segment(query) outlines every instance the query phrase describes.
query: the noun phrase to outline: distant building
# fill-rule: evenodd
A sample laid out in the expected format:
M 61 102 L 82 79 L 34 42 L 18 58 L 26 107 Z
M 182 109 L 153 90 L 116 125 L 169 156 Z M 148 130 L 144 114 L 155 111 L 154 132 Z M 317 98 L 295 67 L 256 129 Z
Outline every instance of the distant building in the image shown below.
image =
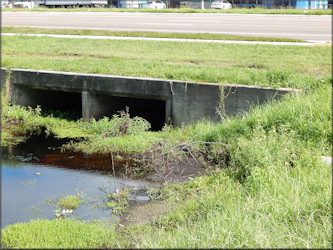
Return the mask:
M 329 0 L 228 0 L 235 8 L 239 7 L 243 7 L 252 8 L 260 6 L 262 8 L 271 8 L 288 7 L 300 9 L 309 9 L 309 5 L 311 9 L 327 9 Z M 191 8 L 201 8 L 201 0 L 180 0 L 180 6 Z M 205 0 L 204 8 L 210 8 L 210 5 L 213 0 Z
M 144 6 L 149 0 L 110 0 L 112 1 L 112 5 L 119 8 L 143 8 Z M 178 0 L 160 0 L 166 4 L 167 8 L 175 8 L 179 7 L 180 1 Z M 208 5 L 207 9 L 209 7 Z
M 148 0 L 119 0 L 117 3 L 117 7 L 120 8 L 142 8 L 145 3 L 146 5 L 147 1 Z

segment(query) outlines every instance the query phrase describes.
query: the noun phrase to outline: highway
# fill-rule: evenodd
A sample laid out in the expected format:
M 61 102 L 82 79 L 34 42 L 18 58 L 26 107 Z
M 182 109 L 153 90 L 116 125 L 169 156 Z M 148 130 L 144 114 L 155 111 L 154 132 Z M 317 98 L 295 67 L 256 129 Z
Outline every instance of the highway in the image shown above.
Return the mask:
M 2 26 L 30 27 L 51 28 L 86 29 L 112 30 L 117 31 L 146 31 L 169 32 L 192 33 L 207 33 L 228 34 L 252 36 L 258 36 L 301 39 L 309 41 L 324 42 L 332 42 L 332 16 L 306 15 L 262 15 L 232 14 L 210 14 L 150 13 L 97 12 L 2 12 Z

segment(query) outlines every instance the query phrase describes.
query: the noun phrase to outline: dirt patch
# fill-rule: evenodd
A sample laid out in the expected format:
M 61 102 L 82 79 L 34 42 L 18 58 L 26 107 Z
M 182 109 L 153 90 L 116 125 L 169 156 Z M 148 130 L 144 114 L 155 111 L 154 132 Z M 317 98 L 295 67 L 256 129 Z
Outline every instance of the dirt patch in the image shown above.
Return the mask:
M 154 173 L 145 177 L 145 179 L 149 181 L 160 182 L 162 183 L 167 181 L 171 183 L 184 182 L 188 181 L 192 178 L 201 174 L 207 171 L 207 167 L 200 161 L 194 158 L 184 158 L 180 160 L 165 159 L 162 161 L 153 163 Z
M 144 224 L 148 222 L 154 218 L 156 218 L 176 208 L 178 206 L 174 203 L 170 203 L 166 201 L 152 201 L 144 204 L 142 203 L 131 204 L 129 208 L 126 213 L 124 213 L 119 223 L 119 226 L 127 226 L 135 224 Z

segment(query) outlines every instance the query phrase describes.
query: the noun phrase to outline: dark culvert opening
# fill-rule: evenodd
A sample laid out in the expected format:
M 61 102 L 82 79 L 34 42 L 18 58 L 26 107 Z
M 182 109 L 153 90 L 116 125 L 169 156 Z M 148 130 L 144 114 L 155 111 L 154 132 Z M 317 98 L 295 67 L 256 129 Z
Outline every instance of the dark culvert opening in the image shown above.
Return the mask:
M 95 97 L 99 107 L 99 113 L 94 115 L 96 119 L 102 118 L 104 116 L 111 117 L 115 114 L 119 114 L 119 112 L 123 110 L 126 111 L 126 105 L 129 109 L 129 113 L 131 118 L 136 116 L 141 117 L 147 120 L 151 125 L 151 131 L 158 131 L 162 129 L 165 124 L 165 119 L 166 111 L 165 113 L 166 105 L 166 100 L 146 99 L 129 97 L 107 96 L 103 95 L 95 96 Z
M 71 92 L 64 92 L 49 90 L 30 89 L 30 95 L 32 99 L 32 104 L 28 105 L 35 108 L 38 104 L 41 107 L 43 116 L 54 115 L 52 116 L 70 120 L 76 120 L 82 118 L 82 112 L 81 93 Z

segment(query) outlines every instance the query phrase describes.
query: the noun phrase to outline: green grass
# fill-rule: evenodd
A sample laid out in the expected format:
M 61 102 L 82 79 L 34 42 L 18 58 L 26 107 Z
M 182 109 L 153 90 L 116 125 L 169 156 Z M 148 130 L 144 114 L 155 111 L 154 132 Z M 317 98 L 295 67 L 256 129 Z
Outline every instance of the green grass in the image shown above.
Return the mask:
M 84 202 L 84 199 L 81 194 L 80 196 L 79 194 L 77 195 L 68 195 L 58 199 L 56 203 L 57 203 L 57 205 L 63 209 L 69 209 L 73 210 L 77 208 Z
M 7 27 L 2 27 L 2 33 L 34 34 L 49 34 L 70 35 L 103 36 L 137 37 L 160 38 L 194 39 L 215 40 L 226 40 L 249 41 L 254 41 L 277 42 L 306 42 L 298 39 L 264 37 L 243 36 L 222 34 L 200 33 L 193 34 L 191 33 L 177 33 L 155 32 L 148 32 L 126 31 L 116 31 L 100 30 L 78 29 L 53 29 L 39 28 Z
M 316 90 L 312 90 L 277 101 L 267 106 L 253 108 L 249 114 L 227 119 L 224 123 L 203 122 L 175 130 L 182 133 L 170 134 L 165 138 L 174 140 L 186 134 L 187 141 L 195 135 L 195 140 L 203 140 L 227 143 L 228 163 L 218 162 L 222 168 L 206 176 L 198 177 L 186 184 L 168 187 L 172 189 L 172 197 L 183 200 L 177 209 L 145 225 L 130 226 L 110 233 L 94 225 L 65 220 L 43 221 L 39 220 L 24 224 L 16 224 L 8 227 L 2 231 L 2 244 L 9 247 L 28 248 L 39 247 L 72 248 L 83 247 L 134 248 L 297 248 L 332 248 L 332 234 L 331 220 L 332 204 L 332 170 L 330 166 L 322 162 L 320 156 L 330 151 L 332 140 L 332 113 L 331 106 L 332 90 L 330 85 L 326 84 Z M 121 139 L 131 141 L 132 135 Z M 100 235 L 94 242 L 95 235 Z M 159 131 L 155 136 L 163 134 Z
M 223 13 L 246 14 L 281 14 L 285 15 L 285 14 L 308 15 L 332 15 L 332 9 L 316 10 L 311 9 L 309 10 L 287 8 L 275 9 L 271 9 L 255 8 L 256 9 L 237 8 L 226 10 L 204 9 L 205 10 L 198 9 L 186 8 L 164 9 L 163 10 L 147 9 L 142 8 L 140 9 L 132 9 L 110 8 L 71 8 L 73 9 L 59 8 L 52 9 L 50 8 L 37 8 L 30 10 L 15 8 L 11 9 L 7 8 L 2 8 L 2 11 L 26 11 L 49 12 L 85 12 L 89 11 L 90 12 L 138 12 L 161 13 Z
M 19 223 L 8 226 L 4 229 L 2 229 L 2 245 L 8 248 L 24 248 L 28 249 L 35 248 L 39 249 L 44 248 L 48 249 L 53 248 L 57 249 L 70 248 L 74 249 L 81 248 L 85 249 L 90 248 L 101 248 L 105 247 L 107 243 L 112 242 L 113 238 L 113 233 L 98 223 L 91 223 L 83 222 L 73 219 L 59 219 L 54 220 L 34 220 L 29 223 Z
M 84 39 L 43 38 L 33 37 L 8 37 L 2 36 L 2 67 L 43 70 L 49 70 L 104 74 L 141 77 L 147 77 L 197 82 L 241 84 L 275 87 L 288 87 L 306 90 L 331 81 L 331 58 L 332 52 L 329 47 L 274 46 L 264 45 L 218 44 L 146 41 L 107 41 Z
M 224 168 L 208 176 L 199 177 L 183 187 L 187 192 L 187 197 L 179 208 L 147 225 L 131 227 L 124 230 L 125 238 L 119 243 L 121 247 L 166 248 L 332 248 L 332 195 L 332 171 L 331 166 L 322 162 L 320 156 L 330 151 L 332 143 L 332 133 L 331 86 L 326 85 L 310 94 L 290 97 L 283 101 L 264 107 L 256 107 L 246 116 L 231 118 L 224 123 L 214 124 L 205 122 L 198 124 L 192 132 L 199 135 L 195 139 L 227 143 L 228 161 Z
M 147 224 L 107 230 L 101 224 L 87 223 L 67 219 L 47 221 L 39 220 L 11 225 L 2 230 L 2 245 L 14 248 L 228 248 L 332 248 L 332 167 L 322 162 L 320 157 L 332 151 L 332 122 L 331 49 L 326 47 L 290 47 L 190 44 L 154 42 L 106 41 L 101 42 L 85 40 L 14 37 L 10 38 L 2 37 L 3 66 L 61 70 L 97 73 L 145 74 L 152 77 L 169 76 L 173 79 L 181 78 L 201 81 L 241 83 L 274 86 L 298 87 L 304 91 L 260 107 L 255 107 L 247 114 L 226 118 L 222 123 L 213 123 L 206 121 L 178 128 L 165 127 L 163 132 L 146 132 L 123 136 L 101 136 L 111 122 L 105 120 L 100 123 L 86 123 L 41 117 L 41 110 L 11 106 L 2 98 L 2 124 L 7 121 L 21 121 L 21 125 L 11 125 L 18 131 L 36 130 L 42 126 L 50 132 L 63 137 L 86 137 L 85 141 L 68 145 L 69 149 L 91 153 L 96 151 L 104 153 L 117 150 L 131 154 L 147 152 L 151 147 L 162 144 L 169 146 L 181 142 L 204 141 L 225 143 L 226 163 L 218 153 L 224 151 L 215 147 L 199 148 L 207 151 L 207 156 L 219 169 L 205 176 L 198 177 L 186 184 L 166 185 L 166 193 L 172 194 L 169 199 L 180 199 L 180 205 L 173 211 Z M 49 47 L 34 46 L 48 43 Z M 2 128 L 2 142 L 4 137 Z
M 183 127 L 174 129 L 167 128 L 162 132 L 154 132 L 146 131 L 149 127 L 148 122 L 141 118 L 135 117 L 131 118 L 128 123 L 129 127 L 126 134 L 120 133 L 119 127 L 124 119 L 119 116 L 114 116 L 113 119 L 105 118 L 98 121 L 93 119 L 89 122 L 83 122 L 82 119 L 75 121 L 70 121 L 54 117 L 45 117 L 41 115 L 42 109 L 38 107 L 34 109 L 29 107 L 21 107 L 17 105 L 10 105 L 7 101 L 2 91 L 2 107 L 1 122 L 2 126 L 1 137 L 1 145 L 5 146 L 9 144 L 18 144 L 23 142 L 28 138 L 31 133 L 41 133 L 44 127 L 46 135 L 53 135 L 57 138 L 71 138 L 73 141 L 63 146 L 64 149 L 90 154 L 95 153 L 109 154 L 111 152 L 121 152 L 127 154 L 143 153 L 153 146 L 161 142 L 169 141 L 170 146 L 186 139 L 189 133 Z
M 173 212 L 159 220 L 153 225 L 146 227 L 146 232 L 137 235 L 134 247 L 155 248 L 285 248 L 332 248 L 331 241 L 331 174 L 330 167 L 313 158 L 309 163 L 316 164 L 316 167 L 310 167 L 306 164 L 292 169 L 278 163 L 260 168 L 252 166 L 250 176 L 245 184 L 238 183 L 222 172 L 213 176 L 196 179 L 193 183 L 193 189 L 197 188 L 205 190 L 188 200 L 183 209 Z

